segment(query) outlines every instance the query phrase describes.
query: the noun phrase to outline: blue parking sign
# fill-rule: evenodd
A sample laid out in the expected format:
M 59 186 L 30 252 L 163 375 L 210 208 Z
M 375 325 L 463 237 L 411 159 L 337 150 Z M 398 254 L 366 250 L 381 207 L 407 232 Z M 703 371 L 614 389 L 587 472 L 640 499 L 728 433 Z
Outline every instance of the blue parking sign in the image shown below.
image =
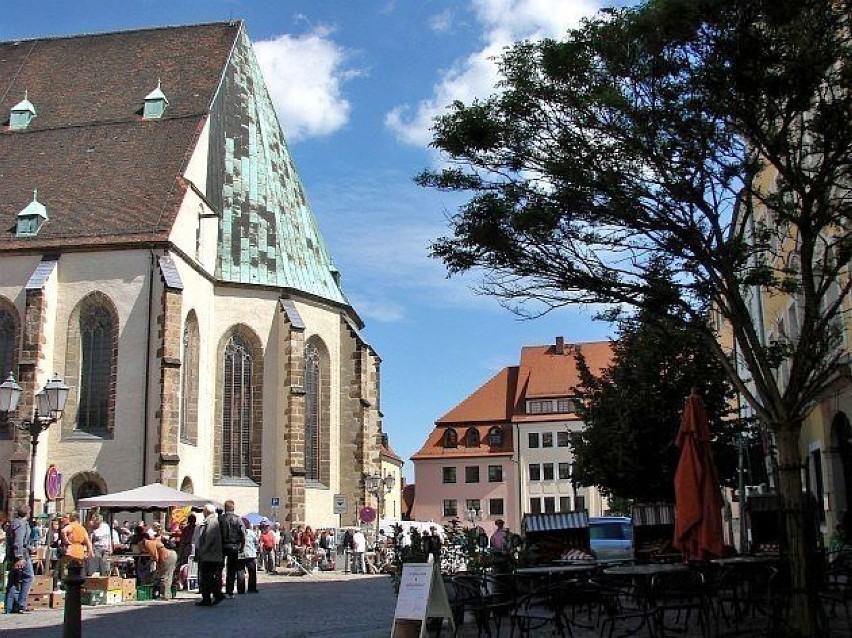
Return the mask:
M 280 498 L 278 497 L 272 497 L 271 500 L 271 507 L 279 507 L 280 503 Z

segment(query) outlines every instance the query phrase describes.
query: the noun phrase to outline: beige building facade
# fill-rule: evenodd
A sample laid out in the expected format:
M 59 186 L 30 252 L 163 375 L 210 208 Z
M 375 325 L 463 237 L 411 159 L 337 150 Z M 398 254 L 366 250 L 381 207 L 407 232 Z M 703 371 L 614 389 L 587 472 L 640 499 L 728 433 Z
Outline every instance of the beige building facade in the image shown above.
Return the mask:
M 154 482 L 237 504 L 238 512 L 258 511 L 318 527 L 337 525 L 332 496 L 346 493 L 352 512 L 375 499 L 364 491 L 363 476 L 380 470 L 379 356 L 361 334 L 363 323 L 341 289 L 340 275 L 326 249 L 289 154 L 242 22 L 224 23 L 1 44 L 0 78 L 8 78 L 8 97 L 0 106 L 11 118 L 0 139 L 6 167 L 0 190 L 0 361 L 4 380 L 10 372 L 24 390 L 19 407 L 0 427 L 0 513 L 27 499 L 30 473 L 30 438 L 16 427 L 32 415 L 34 395 L 55 372 L 71 388 L 64 413 L 40 438 L 35 468 L 37 509 L 73 510 L 80 497 L 123 490 Z M 60 499 L 48 505 L 43 480 L 50 465 L 62 476 Z M 25 89 L 37 115 L 21 128 L 15 113 Z M 73 74 L 76 63 L 101 71 L 82 80 Z M 94 81 L 108 98 L 93 107 Z

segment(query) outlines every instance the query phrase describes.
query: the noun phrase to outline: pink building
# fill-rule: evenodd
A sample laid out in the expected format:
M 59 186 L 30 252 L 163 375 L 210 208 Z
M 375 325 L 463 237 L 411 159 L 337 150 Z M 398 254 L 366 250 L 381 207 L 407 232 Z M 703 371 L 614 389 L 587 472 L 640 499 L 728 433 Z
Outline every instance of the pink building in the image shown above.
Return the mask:
M 414 464 L 417 489 L 413 515 L 418 520 L 434 520 L 444 524 L 456 518 L 468 524 L 470 511 L 474 511 L 477 524 L 481 524 L 489 534 L 494 530 L 494 520 L 503 519 L 510 530 L 519 531 L 518 481 L 516 465 L 513 461 L 514 444 L 511 420 L 518 369 L 514 367 L 504 369 L 443 417 L 436 421 L 436 426 L 421 449 L 411 457 Z
M 518 532 L 524 515 L 584 510 L 597 517 L 605 511 L 605 503 L 597 489 L 574 485 L 572 437 L 582 431 L 584 425 L 576 411 L 576 387 L 580 381 L 576 357 L 581 350 L 592 373 L 599 374 L 610 362 L 613 350 L 609 342 L 569 344 L 559 337 L 550 345 L 522 347 L 520 365 L 505 368 L 437 421 L 425 444 L 411 457 L 414 464 L 417 489 L 412 518 L 446 523 L 455 518 L 468 525 L 474 520 L 490 534 L 497 519 L 503 519 L 511 531 Z

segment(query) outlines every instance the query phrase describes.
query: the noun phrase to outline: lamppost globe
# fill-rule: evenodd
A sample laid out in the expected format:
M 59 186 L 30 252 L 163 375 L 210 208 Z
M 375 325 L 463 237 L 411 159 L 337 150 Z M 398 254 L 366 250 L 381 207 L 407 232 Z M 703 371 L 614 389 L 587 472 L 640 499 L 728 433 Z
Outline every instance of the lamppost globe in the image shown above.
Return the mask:
M 0 386 L 0 413 L 6 413 L 13 412 L 17 407 L 22 391 L 21 386 L 16 382 L 12 373 L 10 372 L 7 378 Z
M 31 523 L 34 517 L 35 485 L 35 470 L 38 440 L 41 432 L 45 430 L 61 416 L 68 396 L 69 388 L 56 373 L 34 397 L 35 409 L 31 420 L 23 420 L 16 425 L 18 429 L 29 434 L 31 441 L 29 507 Z M 17 408 L 23 390 L 10 373 L 6 381 L 0 385 L 0 413 L 7 415 Z

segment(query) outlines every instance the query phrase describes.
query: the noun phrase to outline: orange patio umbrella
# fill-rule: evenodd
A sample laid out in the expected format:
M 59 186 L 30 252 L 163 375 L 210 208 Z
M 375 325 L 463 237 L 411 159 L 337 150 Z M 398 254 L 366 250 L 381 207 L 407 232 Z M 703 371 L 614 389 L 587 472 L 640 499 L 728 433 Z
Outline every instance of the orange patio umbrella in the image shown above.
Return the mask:
M 708 421 L 702 398 L 693 392 L 685 401 L 681 424 L 676 440 L 681 453 L 675 476 L 675 527 L 674 546 L 682 552 L 685 560 L 700 560 L 722 556 L 723 552 L 722 521 L 722 509 L 724 504 L 720 490 L 717 470 L 713 459 Z

